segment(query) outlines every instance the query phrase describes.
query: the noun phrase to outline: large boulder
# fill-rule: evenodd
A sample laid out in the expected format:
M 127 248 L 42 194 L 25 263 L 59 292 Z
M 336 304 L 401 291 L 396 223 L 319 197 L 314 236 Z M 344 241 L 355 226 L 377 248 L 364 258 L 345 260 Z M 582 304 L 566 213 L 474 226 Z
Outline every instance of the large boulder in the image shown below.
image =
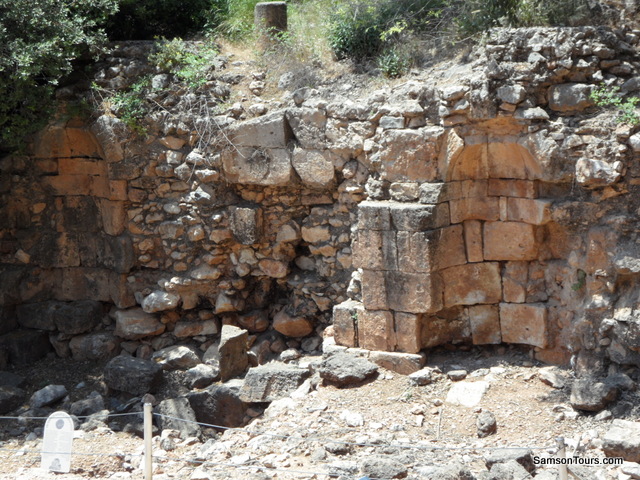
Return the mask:
M 320 376 L 324 379 L 339 386 L 346 386 L 362 382 L 374 376 L 378 371 L 378 366 L 368 360 L 342 352 L 338 352 L 324 359 L 319 370 Z
M 103 360 L 111 358 L 118 355 L 121 339 L 110 332 L 93 332 L 81 335 L 74 336 L 69 342 L 69 348 L 73 359 L 77 361 L 88 360 Z
M 196 423 L 196 416 L 188 399 L 184 398 L 167 399 L 160 402 L 156 409 L 158 426 L 161 430 L 170 429 L 178 430 L 183 438 L 192 437 L 199 437 L 201 433 L 200 426 Z
M 243 386 L 240 393 L 240 398 L 246 402 L 270 402 L 288 395 L 298 388 L 310 374 L 310 370 L 285 364 L 271 363 L 250 369 L 245 377 Z
M 247 406 L 241 399 L 239 393 L 241 383 L 228 382 L 227 384 L 214 385 L 204 390 L 191 392 L 187 396 L 190 404 L 195 414 L 197 421 L 203 423 L 216 427 L 238 427 L 243 425 L 245 413 Z
M 135 395 L 141 395 L 153 391 L 160 381 L 162 377 L 162 367 L 154 362 L 125 355 L 119 355 L 108 362 L 104 370 L 104 379 L 108 387 L 114 390 L 126 392 Z
M 585 378 L 576 380 L 572 387 L 570 398 L 570 402 L 573 408 L 580 410 L 591 411 L 598 411 L 602 410 L 610 403 L 616 400 L 619 392 L 615 385 L 608 382 L 599 382 L 589 378 Z
M 32 408 L 39 408 L 51 405 L 63 399 L 67 394 L 67 388 L 63 385 L 49 385 L 35 392 L 32 396 L 29 403 Z

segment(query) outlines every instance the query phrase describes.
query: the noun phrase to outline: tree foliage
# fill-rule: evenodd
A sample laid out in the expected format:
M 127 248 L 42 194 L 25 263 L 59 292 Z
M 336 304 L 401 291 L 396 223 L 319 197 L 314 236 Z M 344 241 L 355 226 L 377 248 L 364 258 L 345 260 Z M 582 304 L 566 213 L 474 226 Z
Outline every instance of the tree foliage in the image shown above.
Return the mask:
M 194 34 L 218 25 L 226 14 L 230 0 L 119 0 L 119 11 L 108 20 L 106 28 L 110 39 L 115 40 L 149 40 L 157 37 L 176 38 Z
M 0 99 L 0 148 L 12 149 L 19 145 L 25 135 L 33 132 L 47 120 L 47 112 L 51 109 L 53 91 L 60 79 L 72 71 L 74 60 L 84 53 L 95 53 L 106 38 L 99 26 L 117 10 L 117 0 L 0 0 Z

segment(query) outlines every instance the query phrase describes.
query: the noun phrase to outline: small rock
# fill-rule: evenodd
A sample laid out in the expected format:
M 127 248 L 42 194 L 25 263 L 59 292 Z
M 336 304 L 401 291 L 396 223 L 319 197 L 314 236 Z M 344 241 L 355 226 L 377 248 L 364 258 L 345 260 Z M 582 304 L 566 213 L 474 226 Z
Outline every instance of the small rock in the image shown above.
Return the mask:
M 629 475 L 633 479 L 640 479 L 640 464 L 633 462 L 624 462 L 620 469 L 624 474 Z
M 291 361 L 299 359 L 302 355 L 298 350 L 294 348 L 291 348 L 284 351 L 280 354 L 280 360 L 284 362 L 291 362 Z
M 372 458 L 367 458 L 362 462 L 360 470 L 362 474 L 371 478 L 384 479 L 404 478 L 407 474 L 408 471 L 406 466 L 402 463 L 393 459 L 387 458 L 374 457 Z
M 105 405 L 103 397 L 97 392 L 92 391 L 86 399 L 80 400 L 72 403 L 69 412 L 71 415 L 80 416 L 89 416 L 99 412 L 105 409 Z
M 530 477 L 529 472 L 519 463 L 515 460 L 511 460 L 505 463 L 495 463 L 491 468 L 487 480 L 518 480 L 528 478 Z
M 509 461 L 514 460 L 527 470 L 527 472 L 534 473 L 535 467 L 533 460 L 532 451 L 526 448 L 518 449 L 502 448 L 498 448 L 492 451 L 484 458 L 487 468 L 491 469 L 494 464 L 500 464 L 509 462 Z
M 594 420 L 599 421 L 607 421 L 612 419 L 613 417 L 612 412 L 608 410 L 603 410 L 594 416 Z
M 452 370 L 448 372 L 447 373 L 448 378 L 452 380 L 453 381 L 459 381 L 463 380 L 467 377 L 468 373 L 466 370 L 460 369 L 462 370 Z
M 492 434 L 496 433 L 497 429 L 497 424 L 496 419 L 493 413 L 489 411 L 483 411 L 478 415 L 477 420 L 477 434 L 479 438 L 483 438 Z
M 424 477 L 433 480 L 476 480 L 476 478 L 468 468 L 461 463 L 457 461 L 453 463 L 442 467 L 438 467 L 428 472 L 424 472 L 428 475 Z
M 345 455 L 350 453 L 351 449 L 349 444 L 341 442 L 333 442 L 324 446 L 324 450 L 334 455 Z M 326 459 L 326 454 L 325 457 Z
M 409 380 L 416 385 L 421 386 L 427 385 L 433 382 L 433 374 L 434 372 L 432 368 L 427 367 L 422 369 L 408 375 Z
M 566 384 L 565 378 L 557 372 L 556 367 L 544 367 L 539 369 L 539 377 L 542 382 L 557 389 L 562 389 Z
M 0 386 L 11 386 L 20 388 L 24 386 L 26 380 L 22 377 L 13 373 L 5 371 L 0 371 Z
M 364 425 L 364 418 L 360 413 L 347 410 L 344 410 L 340 415 L 340 419 L 344 421 L 348 426 L 353 427 L 358 427 Z
M 176 308 L 179 302 L 180 296 L 162 291 L 154 291 L 142 300 L 142 309 L 147 313 L 152 313 L 169 310 Z

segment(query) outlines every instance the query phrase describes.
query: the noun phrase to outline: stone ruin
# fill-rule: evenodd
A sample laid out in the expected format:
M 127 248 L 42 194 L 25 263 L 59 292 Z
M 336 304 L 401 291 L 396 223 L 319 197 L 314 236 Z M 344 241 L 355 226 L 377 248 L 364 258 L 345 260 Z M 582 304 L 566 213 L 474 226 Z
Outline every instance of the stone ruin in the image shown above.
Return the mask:
M 104 89 L 121 90 L 145 73 L 153 75 L 152 100 L 163 108 L 152 109 L 144 120 L 146 136 L 134 136 L 112 112 L 90 120 L 60 116 L 36 137 L 27 155 L 11 155 L 0 160 L 0 304 L 0 364 L 29 362 L 53 348 L 58 355 L 82 359 L 108 358 L 122 351 L 144 358 L 173 343 L 194 342 L 203 350 L 215 343 L 222 323 L 247 329 L 258 360 L 283 346 L 281 335 L 292 345 L 312 351 L 330 323 L 338 345 L 407 356 L 420 364 L 424 349 L 447 344 L 519 344 L 529 346 L 538 360 L 562 365 L 571 362 L 579 372 L 602 372 L 609 364 L 640 365 L 640 323 L 638 319 L 640 139 L 632 126 L 616 123 L 617 111 L 595 106 L 589 92 L 600 83 L 629 95 L 640 90 L 639 31 L 583 28 L 496 30 L 464 59 L 416 75 L 403 83 L 360 94 L 353 85 L 296 88 L 289 77 L 281 79 L 283 100 L 264 100 L 265 72 L 241 73 L 223 56 L 214 67 L 211 81 L 195 93 L 184 93 L 169 75 L 156 72 L 146 62 L 150 44 L 122 44 L 96 65 L 94 81 Z M 62 101 L 85 94 L 88 86 L 81 83 L 59 90 Z M 242 86 L 252 92 L 235 103 L 225 104 Z

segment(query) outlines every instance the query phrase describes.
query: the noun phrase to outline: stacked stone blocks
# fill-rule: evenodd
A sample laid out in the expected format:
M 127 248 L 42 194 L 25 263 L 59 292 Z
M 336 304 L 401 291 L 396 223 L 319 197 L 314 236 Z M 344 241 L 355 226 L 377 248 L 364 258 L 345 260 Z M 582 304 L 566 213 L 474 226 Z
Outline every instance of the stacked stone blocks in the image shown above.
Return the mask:
M 521 147 L 495 152 L 496 146 L 478 148 L 474 145 L 465 149 L 451 169 L 450 182 L 423 184 L 423 203 L 407 203 L 386 200 L 366 201 L 359 204 L 357 229 L 353 244 L 353 266 L 362 270 L 361 285 L 362 303 L 349 301 L 335 307 L 334 314 L 338 342 L 344 345 L 369 349 L 414 353 L 424 348 L 456 340 L 470 340 L 475 344 L 518 343 L 544 348 L 547 343 L 547 316 L 545 303 L 531 301 L 527 293 L 531 265 L 537 262 L 541 249 L 544 225 L 550 221 L 551 201 L 539 198 L 535 163 Z M 508 156 L 517 153 L 515 160 Z

